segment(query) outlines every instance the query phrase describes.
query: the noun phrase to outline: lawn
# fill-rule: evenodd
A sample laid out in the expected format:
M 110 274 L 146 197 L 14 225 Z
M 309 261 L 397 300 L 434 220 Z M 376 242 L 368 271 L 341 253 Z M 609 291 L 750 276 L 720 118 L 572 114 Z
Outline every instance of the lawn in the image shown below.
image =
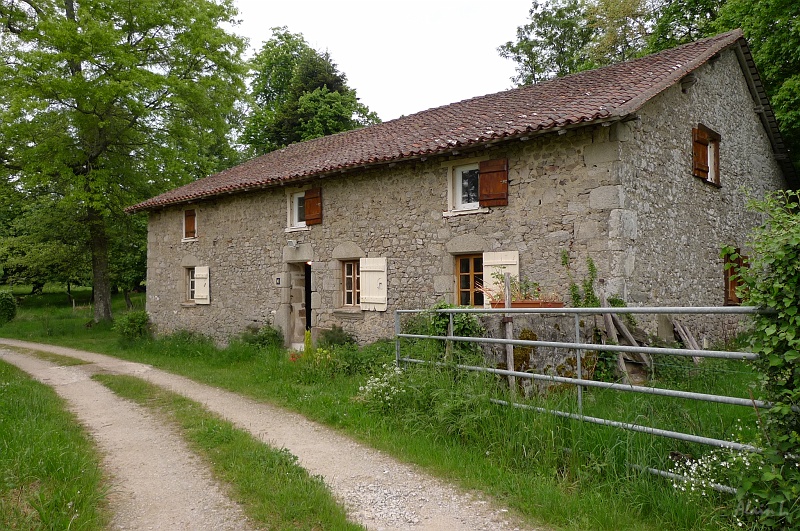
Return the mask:
M 668 469 L 674 464 L 670 456 L 709 454 L 708 447 L 582 423 L 493 404 L 491 398 L 508 399 L 506 388 L 496 376 L 458 372 L 449 367 L 414 366 L 398 373 L 393 372 L 394 342 L 380 342 L 359 348 L 351 345 L 335 346 L 302 355 L 292 354 L 256 336 L 234 341 L 225 349 L 218 349 L 211 341 L 186 333 L 155 340 L 122 341 L 109 325 L 86 327 L 91 317 L 88 309 L 73 309 L 55 294 L 47 293 L 49 304 L 32 297 L 23 300 L 17 320 L 0 327 L 0 336 L 52 343 L 105 353 L 153 365 L 201 381 L 291 409 L 469 489 L 480 489 L 537 524 L 566 529 L 738 529 L 730 513 L 736 503 L 729 494 L 704 494 L 674 488 L 672 482 L 637 469 L 630 465 Z M 749 409 L 630 394 L 585 390 L 585 414 L 722 438 L 755 436 L 753 414 Z M 712 361 L 697 367 L 674 363 L 671 379 L 681 387 L 699 391 L 742 395 L 754 376 L 742 362 Z M 526 400 L 531 406 L 575 410 L 575 394 L 566 391 Z M 434 342 L 407 342 L 403 347 L 415 357 L 437 359 L 442 349 Z M 124 308 L 116 298 L 114 310 L 118 316 Z M 141 294 L 133 300 L 141 306 Z

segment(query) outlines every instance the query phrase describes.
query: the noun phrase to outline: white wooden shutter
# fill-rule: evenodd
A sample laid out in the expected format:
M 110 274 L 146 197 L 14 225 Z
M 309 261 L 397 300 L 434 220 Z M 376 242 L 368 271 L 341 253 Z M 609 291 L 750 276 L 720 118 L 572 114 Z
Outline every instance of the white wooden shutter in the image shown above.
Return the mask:
M 519 276 L 519 251 L 507 251 L 505 252 L 487 252 L 483 253 L 483 285 L 491 292 L 497 292 L 503 289 L 503 281 L 492 277 L 497 273 L 503 276 L 506 272 L 514 276 Z M 489 297 L 484 297 L 484 307 L 490 307 L 490 301 Z
M 388 306 L 387 301 L 387 257 L 380 257 L 378 258 L 360 258 L 360 305 L 362 310 L 375 311 L 386 311 Z
M 210 304 L 209 277 L 209 266 L 199 266 L 195 268 L 195 285 L 194 302 L 197 304 Z

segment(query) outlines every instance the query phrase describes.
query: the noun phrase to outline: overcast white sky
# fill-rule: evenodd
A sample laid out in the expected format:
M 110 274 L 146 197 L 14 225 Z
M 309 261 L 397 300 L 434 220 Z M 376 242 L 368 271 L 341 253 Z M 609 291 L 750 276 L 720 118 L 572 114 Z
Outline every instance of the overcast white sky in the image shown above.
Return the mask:
M 317 50 L 327 50 L 361 100 L 384 121 L 430 108 L 511 88 L 510 78 L 514 75 L 514 63 L 497 55 L 497 46 L 515 38 L 516 28 L 526 22 L 532 0 L 234 0 L 242 23 L 233 30 L 249 39 L 251 51 L 258 50 L 271 35 L 270 27 L 285 26 L 293 33 L 302 33 L 309 44 Z

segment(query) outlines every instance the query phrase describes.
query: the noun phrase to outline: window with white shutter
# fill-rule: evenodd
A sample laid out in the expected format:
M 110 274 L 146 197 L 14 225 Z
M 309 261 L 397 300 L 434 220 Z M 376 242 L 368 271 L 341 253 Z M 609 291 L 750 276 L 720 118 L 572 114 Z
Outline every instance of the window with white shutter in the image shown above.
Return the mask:
M 388 306 L 387 271 L 387 257 L 380 257 L 378 258 L 362 258 L 359 260 L 360 278 L 360 305 L 362 310 L 375 311 L 386 311 Z

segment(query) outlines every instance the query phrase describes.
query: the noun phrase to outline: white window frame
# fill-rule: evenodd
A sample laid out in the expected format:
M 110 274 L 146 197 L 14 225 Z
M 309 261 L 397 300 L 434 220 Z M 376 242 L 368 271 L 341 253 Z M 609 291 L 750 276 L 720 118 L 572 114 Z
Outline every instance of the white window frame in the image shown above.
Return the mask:
M 490 212 L 488 207 L 480 207 L 479 202 L 461 204 L 461 179 L 457 178 L 459 170 L 470 169 L 479 169 L 479 163 L 490 158 L 485 156 L 446 162 L 441 165 L 447 168 L 447 191 L 448 207 L 447 211 L 443 212 L 443 217 L 449 217 L 470 214 Z
M 287 227 L 284 232 L 305 231 L 310 230 L 306 225 L 306 221 L 301 221 L 297 219 L 298 202 L 300 198 L 305 198 L 305 191 L 311 187 L 305 187 L 301 189 L 294 188 L 286 190 L 287 206 Z

